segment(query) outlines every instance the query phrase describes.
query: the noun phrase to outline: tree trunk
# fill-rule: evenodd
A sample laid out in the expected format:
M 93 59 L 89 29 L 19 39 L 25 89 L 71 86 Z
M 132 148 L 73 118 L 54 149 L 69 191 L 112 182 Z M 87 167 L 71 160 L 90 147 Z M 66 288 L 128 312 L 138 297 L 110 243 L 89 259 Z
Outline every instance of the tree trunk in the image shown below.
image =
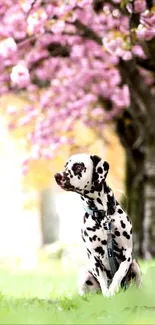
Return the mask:
M 43 245 L 50 244 L 59 239 L 59 219 L 56 211 L 55 202 L 54 193 L 53 189 L 45 189 L 47 190 L 42 190 L 40 194 L 41 208 L 42 231 L 43 241 Z
M 147 259 L 155 255 L 155 123 L 155 94 L 140 75 L 137 63 L 135 56 L 132 60 L 127 62 L 123 61 L 120 62 L 119 67 L 123 82 L 127 84 L 130 90 L 131 105 L 122 115 L 117 122 L 117 131 L 121 141 L 126 151 L 126 156 L 127 160 L 126 165 L 126 190 L 128 198 L 128 211 L 133 221 L 133 227 L 135 247 L 136 254 Z M 148 55 L 147 64 L 153 64 L 155 69 L 155 61 L 151 59 L 155 57 L 153 56 L 154 42 L 147 42 Z
M 128 200 L 127 212 L 132 219 L 133 227 L 134 251 L 136 255 L 148 259 L 155 256 L 155 143 L 154 136 L 149 134 L 145 128 L 145 138 L 139 143 L 137 147 L 135 146 L 135 142 L 138 136 L 137 130 L 139 132 L 130 115 L 128 115 L 128 123 L 126 123 L 126 112 L 117 122 L 117 132 L 124 147 L 126 152 L 126 192 Z
M 127 201 L 128 203 L 127 208 L 127 212 L 132 219 L 133 226 L 133 230 L 134 250 L 135 254 L 139 256 L 143 256 L 142 248 L 143 236 L 143 231 L 144 209 L 144 181 L 145 183 L 144 176 L 144 157 L 142 153 L 137 150 L 133 152 L 132 159 L 132 163 L 131 161 L 131 157 L 127 152 L 126 161 L 126 187 Z M 134 166 L 133 163 L 133 158 L 134 160 Z
M 145 172 L 144 191 L 144 214 L 143 229 L 143 233 L 142 250 L 144 258 L 148 258 L 152 256 L 155 256 L 155 142 L 151 140 L 147 144 L 145 159 L 144 172 Z

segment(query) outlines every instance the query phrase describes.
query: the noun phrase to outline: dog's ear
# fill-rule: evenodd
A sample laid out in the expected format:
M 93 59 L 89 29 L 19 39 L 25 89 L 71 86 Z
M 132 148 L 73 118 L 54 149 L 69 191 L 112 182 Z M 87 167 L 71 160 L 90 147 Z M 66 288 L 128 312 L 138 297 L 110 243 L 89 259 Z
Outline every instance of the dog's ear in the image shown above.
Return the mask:
M 105 180 L 109 169 L 109 165 L 108 162 L 105 161 L 99 157 L 95 155 L 93 156 L 91 156 L 91 158 L 93 162 L 93 173 L 92 182 L 95 187 L 101 187 L 102 182 Z

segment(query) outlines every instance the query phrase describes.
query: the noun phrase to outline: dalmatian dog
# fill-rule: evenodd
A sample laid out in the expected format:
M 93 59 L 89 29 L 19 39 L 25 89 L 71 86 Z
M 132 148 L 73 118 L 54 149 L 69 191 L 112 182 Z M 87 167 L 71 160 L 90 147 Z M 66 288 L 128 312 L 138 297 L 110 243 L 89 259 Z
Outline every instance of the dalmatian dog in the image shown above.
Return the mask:
M 87 269 L 81 270 L 79 277 L 79 293 L 83 294 L 90 291 L 95 292 L 100 290 L 104 296 L 109 297 L 115 294 L 119 289 L 125 278 L 126 278 L 129 284 L 133 277 L 138 287 L 141 285 L 141 272 L 138 264 L 132 257 L 133 246 L 132 237 L 132 225 L 129 217 L 117 201 L 111 188 L 107 185 L 106 180 L 109 168 L 109 163 L 97 156 L 83 153 L 71 156 L 67 161 L 64 167 L 64 171 L 55 174 L 55 179 L 58 185 L 63 189 L 67 191 L 72 191 L 80 194 L 84 206 L 85 212 L 82 224 L 81 235 L 86 248 L 88 259 Z M 109 222 L 111 225 L 111 232 L 114 245 L 113 250 L 116 260 L 117 258 L 118 267 L 114 275 L 112 277 L 107 251 L 108 229 Z

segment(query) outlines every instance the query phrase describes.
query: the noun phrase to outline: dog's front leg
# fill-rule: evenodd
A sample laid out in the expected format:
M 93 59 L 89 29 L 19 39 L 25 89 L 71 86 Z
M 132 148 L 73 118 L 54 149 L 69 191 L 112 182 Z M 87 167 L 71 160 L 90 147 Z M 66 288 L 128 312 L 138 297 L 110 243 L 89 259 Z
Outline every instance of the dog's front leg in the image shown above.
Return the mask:
M 107 279 L 106 275 L 104 271 L 101 271 L 100 267 L 99 269 L 98 267 L 99 274 L 98 279 L 101 289 L 103 296 L 107 297 L 111 296 L 110 295 L 107 283 Z
M 117 271 L 114 276 L 111 284 L 109 288 L 109 295 L 111 296 L 115 294 L 118 290 L 120 286 L 121 282 L 126 275 L 130 266 L 132 262 L 132 257 L 131 250 L 130 252 L 128 249 L 127 254 L 125 254 L 125 261 L 121 262 L 121 263 Z

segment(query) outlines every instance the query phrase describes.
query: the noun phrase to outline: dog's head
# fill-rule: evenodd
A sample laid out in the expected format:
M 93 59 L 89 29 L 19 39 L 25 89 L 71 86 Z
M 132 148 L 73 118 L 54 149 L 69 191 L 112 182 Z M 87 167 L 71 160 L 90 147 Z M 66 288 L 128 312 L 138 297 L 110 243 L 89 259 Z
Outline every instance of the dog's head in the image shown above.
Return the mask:
M 82 195 L 86 195 L 95 191 L 102 191 L 102 184 L 105 180 L 109 169 L 109 164 L 103 160 L 99 157 L 95 155 L 83 154 L 77 154 L 70 157 L 66 162 L 64 171 L 59 173 L 55 174 L 55 179 L 57 183 L 62 189 L 79 193 Z

